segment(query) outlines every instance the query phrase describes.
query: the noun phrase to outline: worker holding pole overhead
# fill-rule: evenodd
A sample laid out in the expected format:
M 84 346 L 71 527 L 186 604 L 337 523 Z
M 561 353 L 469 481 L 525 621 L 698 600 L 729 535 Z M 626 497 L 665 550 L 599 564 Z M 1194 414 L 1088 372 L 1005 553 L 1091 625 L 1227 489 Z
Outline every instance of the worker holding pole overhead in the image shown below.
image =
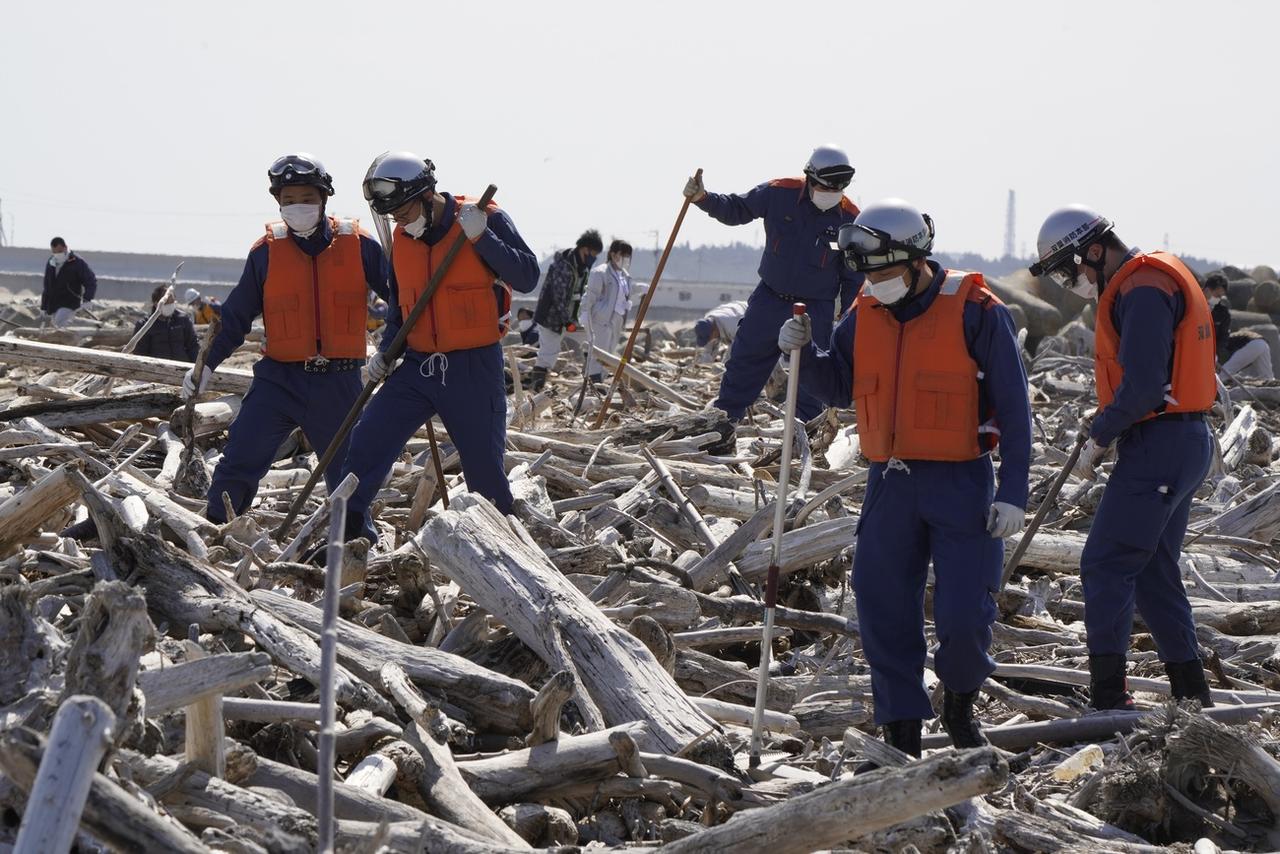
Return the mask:
M 777 331 L 791 315 L 793 302 L 805 302 L 818 340 L 828 341 L 836 313 L 835 300 L 839 295 L 841 314 L 849 307 L 861 284 L 862 275 L 842 265 L 835 243 L 839 229 L 857 216 L 858 208 L 843 194 L 855 172 L 844 150 L 832 145 L 816 147 L 805 166 L 803 177 L 774 179 L 743 194 L 707 193 L 700 176 L 690 177 L 683 193 L 695 205 L 725 225 L 740 225 L 763 218 L 766 244 L 758 270 L 761 281 L 750 298 L 737 335 L 733 341 L 715 405 L 737 421 L 761 393 L 781 354 L 776 345 Z M 822 403 L 802 390 L 797 405 L 797 416 L 806 421 L 821 413 Z
M 1099 408 L 1075 466 L 1076 474 L 1091 479 L 1105 456 L 1114 448 L 1117 458 L 1091 526 L 1081 559 L 1092 707 L 1099 710 L 1133 708 L 1126 681 L 1126 664 L 1135 607 L 1140 611 L 1166 669 L 1173 697 L 1212 705 L 1190 605 L 1182 583 L 1179 559 L 1194 494 L 1208 473 L 1214 444 L 1206 419 L 1216 397 L 1213 315 L 1193 273 L 1175 256 L 1165 252 L 1144 253 L 1119 241 L 1109 219 L 1082 205 L 1071 205 L 1050 213 L 1038 235 L 1039 260 L 1029 269 L 1086 299 L 1096 299 L 1095 378 Z
M 486 497 L 503 513 L 509 512 L 513 501 L 503 464 L 506 429 L 506 404 L 503 351 L 500 342 L 510 323 L 511 288 L 527 294 L 538 284 L 538 263 L 506 212 L 492 204 L 483 207 L 466 198 L 437 190 L 434 163 L 409 152 L 387 152 L 375 159 L 366 176 L 363 189 L 381 231 L 391 231 L 387 216 L 396 223 L 390 239 L 392 266 L 386 327 L 378 352 L 369 359 L 370 379 L 386 379 L 355 426 L 342 475 L 356 473 L 360 484 L 348 502 L 347 535 L 376 539 L 368 510 L 374 496 L 410 437 L 438 413 L 458 451 L 468 488 Z M 408 333 L 402 362 L 385 353 L 434 275 L 443 274 L 434 293 Z M 445 269 L 445 255 L 456 242 L 462 246 Z
M 888 743 L 913 756 L 920 756 L 922 721 L 935 715 L 922 679 L 925 664 L 924 597 L 930 559 L 934 570 L 933 614 L 938 642 L 932 667 L 945 687 L 942 723 L 957 748 L 986 744 L 973 714 L 977 691 L 996 666 L 988 653 L 1002 569 L 1003 539 L 1024 527 L 1031 448 L 1031 419 L 1026 378 L 1011 315 L 978 273 L 951 271 L 930 260 L 934 235 L 933 221 L 903 200 L 890 199 L 869 206 L 840 231 L 839 243 L 848 266 L 866 274 L 866 285 L 827 342 L 815 343 L 807 318 L 797 317 L 782 325 L 777 344 L 786 353 L 800 346 L 800 387 L 831 406 L 855 406 L 861 450 L 871 461 L 858 532 L 852 578 L 864 652 L 871 669 L 875 719 Z M 998 446 L 1001 457 L 998 484 L 990 454 Z

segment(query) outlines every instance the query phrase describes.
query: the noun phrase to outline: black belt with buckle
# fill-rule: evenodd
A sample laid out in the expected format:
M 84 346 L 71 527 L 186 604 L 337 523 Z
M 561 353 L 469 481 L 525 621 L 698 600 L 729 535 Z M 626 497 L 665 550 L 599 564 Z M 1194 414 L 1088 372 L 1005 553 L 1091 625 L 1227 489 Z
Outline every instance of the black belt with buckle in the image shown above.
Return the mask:
M 1199 411 L 1201 412 L 1185 412 L 1163 413 L 1158 414 L 1151 420 L 1164 421 L 1205 421 L 1207 418 L 1207 412 Z
M 331 373 L 358 370 L 365 362 L 361 359 L 331 359 L 321 356 L 316 356 L 301 363 L 305 372 L 312 373 Z
M 790 303 L 803 302 L 810 298 L 805 298 L 790 294 L 785 294 L 775 291 L 770 288 L 770 292 L 774 294 L 778 298 L 783 301 Z

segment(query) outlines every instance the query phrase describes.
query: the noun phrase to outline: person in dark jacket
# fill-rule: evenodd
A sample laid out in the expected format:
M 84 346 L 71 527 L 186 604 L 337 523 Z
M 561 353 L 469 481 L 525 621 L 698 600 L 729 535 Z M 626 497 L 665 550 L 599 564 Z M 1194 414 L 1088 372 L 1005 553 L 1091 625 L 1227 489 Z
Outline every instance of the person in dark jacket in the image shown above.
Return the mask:
M 1215 333 L 1216 353 L 1220 372 L 1224 377 L 1233 379 L 1240 376 L 1274 380 L 1274 369 L 1270 347 L 1266 340 L 1253 330 L 1243 329 L 1233 332 L 1229 302 L 1227 298 L 1228 280 L 1222 272 L 1213 272 L 1206 277 L 1204 289 L 1207 301 L 1211 309 Z
M 154 357 L 194 363 L 200 348 L 191 317 L 178 309 L 177 303 L 171 295 L 159 306 L 160 314 L 134 348 L 134 355 Z M 157 304 L 165 295 L 167 288 L 159 285 L 152 293 L 151 302 L 153 313 Z M 146 318 L 135 325 L 134 334 L 138 332 L 146 322 Z
M 41 304 L 42 313 L 51 318 L 54 326 L 63 327 L 70 323 L 77 310 L 89 307 L 96 293 L 96 276 L 85 261 L 81 257 L 70 251 L 64 239 L 55 236 L 51 241 L 51 255 L 45 267 Z
M 539 350 L 534 367 L 526 381 L 527 385 L 535 391 L 540 390 L 545 383 L 547 374 L 556 364 L 564 337 L 568 335 L 577 340 L 585 340 L 580 333 L 582 322 L 579 316 L 589 274 L 604 245 L 598 231 L 590 228 L 580 236 L 572 250 L 567 249 L 557 253 L 543 278 L 533 319 L 539 330 Z

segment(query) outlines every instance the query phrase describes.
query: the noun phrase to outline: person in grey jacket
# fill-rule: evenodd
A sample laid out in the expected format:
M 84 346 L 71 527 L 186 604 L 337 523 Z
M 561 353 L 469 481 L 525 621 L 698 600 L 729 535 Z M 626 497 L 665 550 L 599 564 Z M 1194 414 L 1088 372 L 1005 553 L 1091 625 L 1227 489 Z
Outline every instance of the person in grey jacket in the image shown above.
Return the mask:
M 586 323 L 588 343 L 611 353 L 616 353 L 626 318 L 634 298 L 640 294 L 629 272 L 633 250 L 631 244 L 616 238 L 610 245 L 606 262 L 594 267 L 589 276 L 582 302 L 584 319 Z M 587 373 L 592 382 L 601 382 L 603 378 L 602 369 L 593 352 L 587 358 Z

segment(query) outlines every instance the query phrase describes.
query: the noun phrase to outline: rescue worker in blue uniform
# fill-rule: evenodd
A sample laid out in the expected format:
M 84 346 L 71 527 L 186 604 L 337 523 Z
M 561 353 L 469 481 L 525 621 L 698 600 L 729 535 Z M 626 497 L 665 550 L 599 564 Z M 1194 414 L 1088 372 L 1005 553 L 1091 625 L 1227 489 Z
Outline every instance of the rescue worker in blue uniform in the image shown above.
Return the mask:
M 761 281 L 749 299 L 748 306 L 732 344 L 715 406 L 727 412 L 731 420 L 741 419 L 760 394 L 781 355 L 776 346 L 777 331 L 790 316 L 793 302 L 805 302 L 818 340 L 828 341 L 835 316 L 835 299 L 839 296 L 841 314 L 849 307 L 861 284 L 862 275 L 845 267 L 835 246 L 838 229 L 858 216 L 858 208 L 843 194 L 855 172 L 843 150 L 832 145 L 815 148 L 800 178 L 781 178 L 761 184 L 743 195 L 707 193 L 698 176 L 690 177 L 683 192 L 695 205 L 725 225 L 740 225 L 763 218 L 766 244 L 758 270 Z M 822 403 L 802 390 L 797 402 L 797 416 L 806 421 L 821 413 Z
M 950 271 L 929 260 L 934 234 L 932 221 L 902 200 L 890 199 L 867 207 L 838 237 L 848 264 L 867 275 L 862 291 L 828 340 L 815 347 L 808 318 L 796 317 L 784 323 L 777 340 L 781 351 L 799 349 L 800 386 L 830 406 L 855 406 L 862 453 L 872 460 L 858 530 L 852 578 L 864 653 L 871 668 L 875 718 L 888 742 L 911 755 L 920 756 L 922 721 L 934 715 L 922 678 L 926 659 L 924 596 L 930 558 L 934 569 L 933 613 L 938 641 L 933 668 L 945 687 L 942 722 L 957 748 L 987 743 L 972 715 L 977 691 L 996 666 L 988 653 L 1002 567 L 1003 539 L 1021 530 L 1025 519 L 1031 446 L 1031 418 L 1026 379 L 1011 314 L 985 285 L 981 274 Z M 1001 457 L 997 487 L 990 453 L 998 443 Z
M 282 221 L 267 224 L 266 234 L 253 245 L 240 280 L 221 307 L 221 330 L 212 343 L 199 380 L 191 368 L 184 379 L 184 399 L 204 389 L 216 368 L 242 344 L 256 317 L 263 316 L 266 338 L 263 357 L 254 365 L 254 376 L 212 478 L 207 511 L 210 521 L 227 522 L 222 496 L 225 492 L 237 515 L 248 508 L 279 447 L 295 428 L 300 427 L 315 451 L 322 455 L 361 390 L 360 369 L 367 353 L 366 312 L 368 289 L 386 298 L 387 265 L 380 245 L 353 220 L 326 216 L 326 200 L 334 193 L 332 178 L 314 156 L 300 153 L 282 156 L 269 167 L 270 191 L 280 205 Z M 324 474 L 329 489 L 337 487 L 343 453 L 339 452 Z
M 1092 706 L 1098 710 L 1133 708 L 1125 677 L 1134 610 L 1136 606 L 1155 642 L 1175 699 L 1194 699 L 1212 705 L 1198 645 L 1192 613 L 1181 578 L 1179 560 L 1193 497 L 1209 469 L 1214 444 L 1205 418 L 1216 397 L 1213 316 L 1193 274 L 1177 257 L 1165 252 L 1144 253 L 1119 241 L 1111 221 L 1083 205 L 1072 205 L 1053 212 L 1045 221 L 1038 236 L 1039 260 L 1030 269 L 1087 299 L 1097 299 L 1095 377 L 1099 410 L 1091 422 L 1075 473 L 1091 480 L 1097 467 L 1114 447 L 1117 459 L 1090 528 L 1081 560 Z
M 380 228 L 388 228 L 387 215 L 398 224 L 391 239 L 392 268 L 386 328 L 378 351 L 369 361 L 369 377 L 386 380 L 356 425 L 343 473 L 355 472 L 360 484 L 348 503 L 347 535 L 375 538 L 368 506 L 409 438 L 437 413 L 458 451 L 467 487 L 489 499 L 503 514 L 511 511 L 512 497 L 503 464 L 506 424 L 506 404 L 503 351 L 500 342 L 510 322 L 510 290 L 528 293 L 538 284 L 539 264 L 507 214 L 492 203 L 486 211 L 464 197 L 437 191 L 434 163 L 407 152 L 388 152 L 375 159 L 366 176 L 363 189 Z M 422 314 L 408 334 L 403 359 L 390 363 L 385 352 L 458 234 L 467 238 Z

